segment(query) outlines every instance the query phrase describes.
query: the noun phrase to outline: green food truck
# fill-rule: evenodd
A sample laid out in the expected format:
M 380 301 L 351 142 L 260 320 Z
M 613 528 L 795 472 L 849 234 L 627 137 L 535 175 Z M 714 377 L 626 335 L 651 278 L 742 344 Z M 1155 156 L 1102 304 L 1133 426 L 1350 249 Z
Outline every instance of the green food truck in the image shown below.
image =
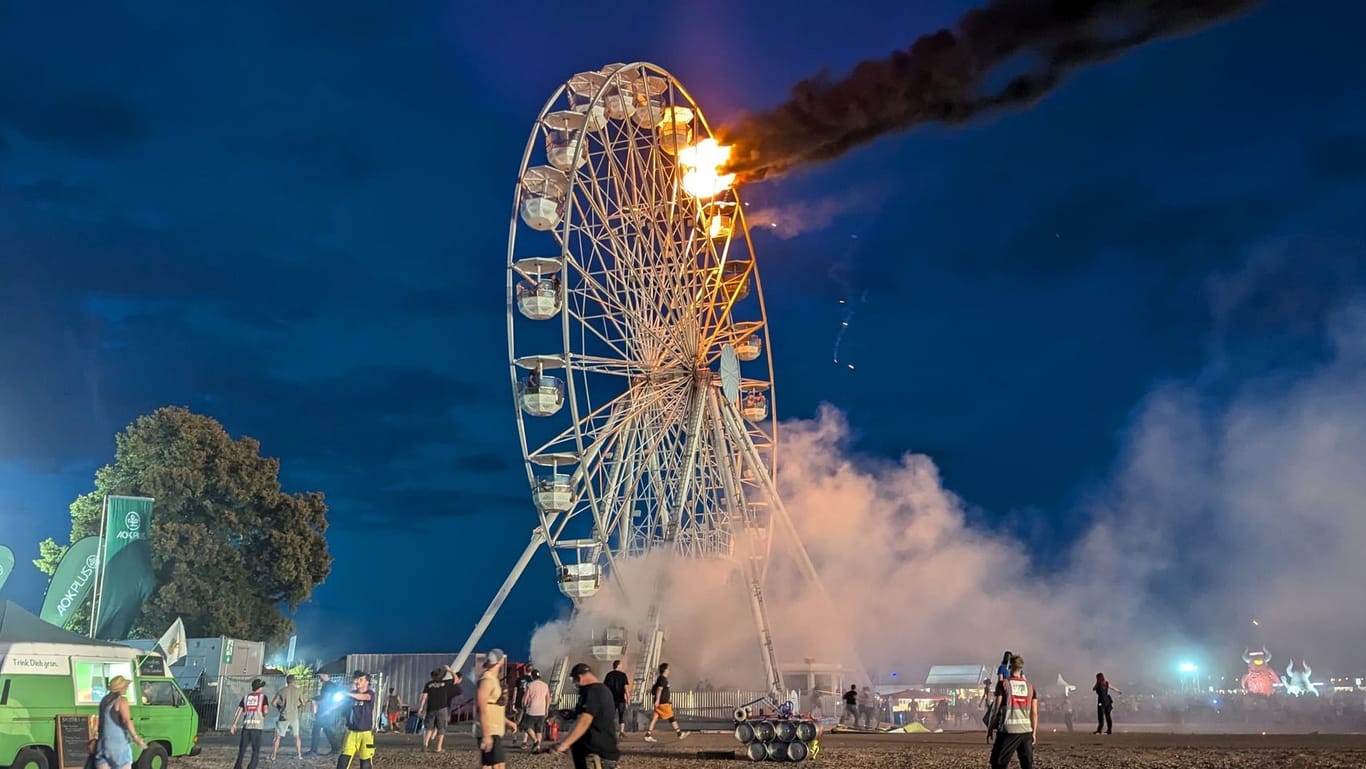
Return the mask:
M 92 640 L 42 621 L 10 601 L 0 605 L 0 766 L 16 769 L 82 769 L 88 754 L 88 740 L 94 736 L 100 700 L 107 694 L 106 682 L 120 674 L 131 681 L 127 694 L 135 728 L 149 745 L 144 749 L 133 748 L 136 769 L 166 769 L 169 757 L 198 754 L 198 715 L 167 671 L 163 658 L 127 646 Z

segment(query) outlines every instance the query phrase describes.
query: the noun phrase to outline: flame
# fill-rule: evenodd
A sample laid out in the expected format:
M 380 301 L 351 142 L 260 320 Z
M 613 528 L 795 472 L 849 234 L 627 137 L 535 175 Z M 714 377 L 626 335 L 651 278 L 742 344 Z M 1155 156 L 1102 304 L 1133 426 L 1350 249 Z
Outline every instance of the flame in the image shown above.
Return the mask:
M 694 197 L 704 199 L 713 197 L 731 187 L 735 181 L 735 173 L 721 173 L 720 169 L 730 160 L 731 147 L 721 145 L 714 139 L 708 138 L 682 149 L 678 153 L 679 164 L 683 171 L 682 184 L 683 190 Z

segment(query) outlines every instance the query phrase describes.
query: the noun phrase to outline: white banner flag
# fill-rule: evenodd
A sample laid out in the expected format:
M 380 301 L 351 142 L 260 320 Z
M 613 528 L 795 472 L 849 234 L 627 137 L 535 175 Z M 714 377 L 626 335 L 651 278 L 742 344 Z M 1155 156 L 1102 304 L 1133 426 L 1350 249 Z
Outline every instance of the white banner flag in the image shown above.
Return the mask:
M 159 640 L 158 645 L 164 654 L 167 666 L 172 665 L 186 655 L 188 643 L 182 619 L 178 617 Z

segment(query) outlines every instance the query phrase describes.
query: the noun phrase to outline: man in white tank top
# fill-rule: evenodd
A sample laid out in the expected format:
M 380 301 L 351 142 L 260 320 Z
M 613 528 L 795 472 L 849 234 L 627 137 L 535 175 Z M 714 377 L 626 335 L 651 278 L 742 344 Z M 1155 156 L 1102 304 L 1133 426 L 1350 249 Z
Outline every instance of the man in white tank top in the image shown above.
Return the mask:
M 484 670 L 479 679 L 475 699 L 478 715 L 481 758 L 481 766 L 487 769 L 503 769 L 506 765 L 506 750 L 502 740 L 508 731 L 516 731 L 516 725 L 506 718 L 507 693 L 503 684 L 506 656 L 501 649 L 494 649 L 486 655 Z

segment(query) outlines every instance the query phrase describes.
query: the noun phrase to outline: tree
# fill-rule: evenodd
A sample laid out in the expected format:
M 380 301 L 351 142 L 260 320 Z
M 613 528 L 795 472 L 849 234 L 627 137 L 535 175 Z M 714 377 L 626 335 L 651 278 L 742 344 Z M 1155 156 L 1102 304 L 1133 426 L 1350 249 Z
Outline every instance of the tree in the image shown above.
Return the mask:
M 103 497 L 113 494 L 154 497 L 151 533 L 152 560 L 158 586 L 145 604 L 135 634 L 156 638 L 180 615 L 191 635 L 233 637 L 281 643 L 293 632 L 293 623 L 284 612 L 293 612 L 329 574 L 331 561 L 325 537 L 327 509 L 322 492 L 284 493 L 279 483 L 279 460 L 260 456 L 260 444 L 249 436 L 233 440 L 218 421 L 179 407 L 164 407 L 135 421 L 116 437 L 115 462 L 96 471 L 95 491 L 79 496 L 71 505 L 71 542 L 99 533 Z M 49 539 L 41 543 L 38 567 L 50 575 L 66 548 Z M 77 617 L 74 627 L 83 631 L 88 622 L 88 610 Z

